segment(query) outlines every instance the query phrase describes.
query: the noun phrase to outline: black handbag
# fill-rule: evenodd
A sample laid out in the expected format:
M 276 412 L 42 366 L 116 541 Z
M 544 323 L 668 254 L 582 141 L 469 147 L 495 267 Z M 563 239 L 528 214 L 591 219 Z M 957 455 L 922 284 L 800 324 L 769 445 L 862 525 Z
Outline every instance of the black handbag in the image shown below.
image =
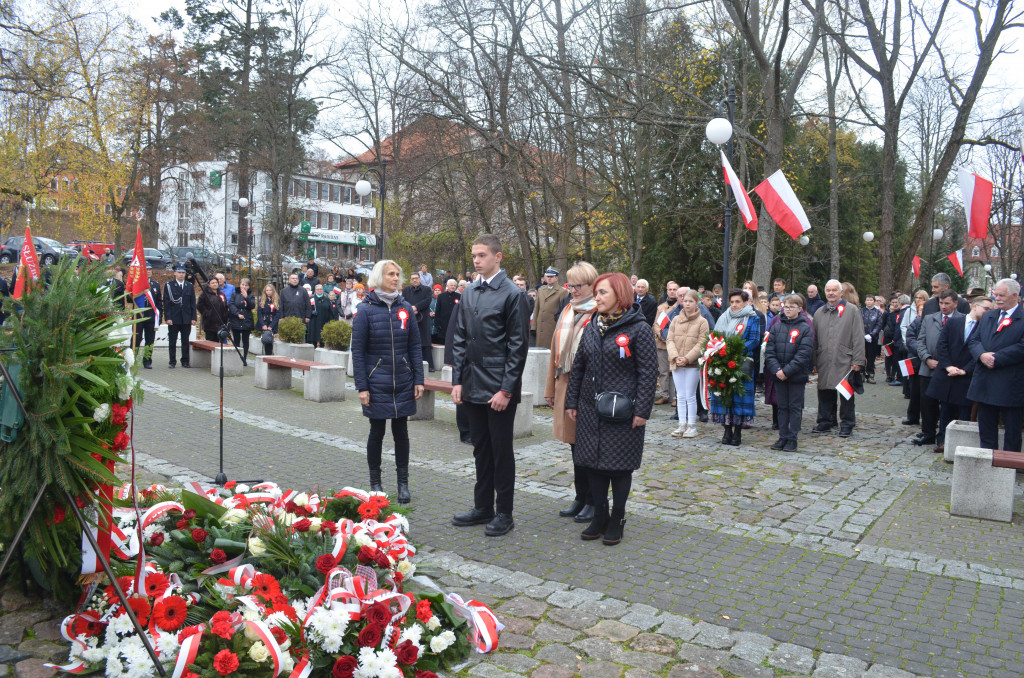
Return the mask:
M 267 344 L 272 344 L 274 340 L 274 336 L 272 330 L 263 330 L 261 337 L 262 343 Z
M 634 401 L 621 392 L 600 390 L 597 386 L 596 378 L 594 379 L 595 401 L 595 408 L 599 418 L 607 423 L 623 423 L 632 422 L 634 415 Z M 599 373 L 603 376 L 603 338 L 599 335 L 599 356 L 600 360 L 598 368 Z

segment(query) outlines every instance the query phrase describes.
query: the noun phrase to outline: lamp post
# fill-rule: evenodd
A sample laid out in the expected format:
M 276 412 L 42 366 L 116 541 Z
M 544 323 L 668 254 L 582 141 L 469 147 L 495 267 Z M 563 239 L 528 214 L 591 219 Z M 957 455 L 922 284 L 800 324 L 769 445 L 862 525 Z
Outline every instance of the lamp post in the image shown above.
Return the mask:
M 801 235 L 793 244 L 791 252 L 791 268 L 790 283 L 791 289 L 796 290 L 797 288 L 795 284 L 795 246 L 797 242 L 802 246 L 805 247 L 809 244 L 809 237 L 805 235 Z
M 379 170 L 375 168 L 367 169 L 364 175 L 373 173 L 378 178 L 380 186 L 380 193 L 381 205 L 379 221 L 378 260 L 384 259 L 384 215 L 386 195 L 386 158 L 381 157 L 381 166 Z M 365 197 L 371 193 L 372 187 L 369 181 L 362 177 L 355 185 L 355 189 L 358 195 Z
M 943 229 L 937 227 L 932 230 L 932 237 L 930 245 L 928 261 L 929 265 L 930 274 L 929 278 L 935 274 L 934 270 L 935 266 L 934 253 L 934 246 L 935 242 L 943 237 L 944 233 Z
M 727 156 L 731 165 L 733 157 L 733 129 L 735 94 L 735 87 L 730 84 L 728 97 L 719 101 L 717 107 L 717 117 L 708 122 L 706 128 L 706 136 L 709 141 L 719 147 L 723 144 L 727 144 Z M 731 217 L 732 201 L 729 194 L 728 187 L 725 187 L 725 193 L 723 225 L 724 229 L 723 264 L 723 292 L 728 295 L 729 285 L 729 265 L 731 230 Z M 724 103 L 728 103 L 728 118 L 722 118 Z
M 870 231 L 866 231 L 862 234 L 862 238 L 865 243 L 871 243 L 874 238 L 874 232 Z M 856 277 L 858 290 L 862 289 L 861 288 L 861 282 L 859 277 L 860 265 L 860 248 L 858 248 L 857 265 L 857 273 Z

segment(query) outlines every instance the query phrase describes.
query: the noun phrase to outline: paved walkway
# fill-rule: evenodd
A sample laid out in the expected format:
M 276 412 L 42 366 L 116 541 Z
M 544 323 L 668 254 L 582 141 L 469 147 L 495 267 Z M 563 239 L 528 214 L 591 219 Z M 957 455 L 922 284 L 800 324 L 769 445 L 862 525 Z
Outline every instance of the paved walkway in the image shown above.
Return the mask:
M 618 675 L 632 665 L 617 653 L 635 651 L 627 643 L 661 643 L 660 639 L 634 639 L 649 632 L 672 639 L 674 661 L 690 659 L 688 654 L 716 650 L 701 663 L 729 674 L 902 675 L 885 667 L 923 675 L 1024 676 L 1024 652 L 1012 638 L 1024 630 L 1024 570 L 1018 569 L 1023 544 L 1019 512 L 1011 526 L 948 517 L 949 469 L 938 456 L 904 441 L 913 431 L 899 425 L 904 403 L 895 388 L 869 385 L 854 437 L 805 436 L 797 453 L 776 453 L 766 448 L 774 439 L 767 408 L 738 449 L 720 445 L 720 427 L 702 426 L 698 439 L 682 441 L 667 436 L 674 427 L 669 408 L 659 408 L 648 429 L 643 469 L 636 476 L 624 543 L 614 548 L 578 540 L 579 526 L 556 515 L 570 496 L 568 447 L 550 438 L 550 410 L 537 409 L 536 436 L 517 441 L 516 530 L 507 538 L 487 539 L 480 528 L 452 529 L 450 515 L 470 505 L 473 468 L 470 448 L 458 442 L 451 409 L 438 401 L 438 422 L 411 422 L 414 541 L 432 551 L 438 567 L 477 586 L 509 578 L 529 585 L 491 591 L 500 611 L 530 633 L 511 632 L 506 647 L 541 664 L 506 666 L 497 654 L 470 670 L 485 677 L 502 666 L 514 673 L 550 676 L 558 664 L 539 656 L 546 623 L 579 630 L 569 641 L 583 675 Z M 345 403 L 317 404 L 304 401 L 299 391 L 267 392 L 253 388 L 251 367 L 244 377 L 226 379 L 225 469 L 230 479 L 268 478 L 287 486 L 365 484 L 364 442 L 369 428 L 353 395 Z M 147 394 L 135 423 L 137 450 L 209 477 L 217 472 L 217 380 L 204 370 L 167 370 L 158 350 L 154 370 L 144 372 Z M 630 629 L 591 634 L 603 611 Z M 702 619 L 708 632 L 665 633 Z M 521 613 L 512 601 L 523 596 L 544 606 Z M 753 639 L 766 647 L 763 654 L 737 655 Z M 549 597 L 561 589 L 586 591 L 570 601 Z M 795 665 L 771 663 L 777 653 L 803 657 Z M 670 664 L 656 662 L 633 669 L 664 674 Z M 469 575 L 491 568 L 505 575 L 473 581 Z M 617 650 L 580 643 L 586 638 L 603 638 Z M 538 599 L 528 589 L 539 586 L 553 587 Z M 549 619 L 559 604 L 575 612 Z M 155 462 L 150 469 L 174 474 L 176 469 Z M 394 488 L 394 473 L 386 468 L 385 488 Z M 845 672 L 829 668 L 839 660 L 851 662 Z M 592 619 L 595 624 L 574 626 L 572 620 Z M 813 411 L 805 414 L 805 431 L 812 425 Z

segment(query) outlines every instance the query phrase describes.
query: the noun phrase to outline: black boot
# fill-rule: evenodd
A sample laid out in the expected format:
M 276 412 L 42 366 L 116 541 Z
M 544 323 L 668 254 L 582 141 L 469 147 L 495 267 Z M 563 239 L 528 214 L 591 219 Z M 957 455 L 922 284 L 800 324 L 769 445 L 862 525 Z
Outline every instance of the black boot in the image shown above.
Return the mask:
M 594 507 L 594 516 L 588 526 L 582 531 L 581 536 L 581 540 L 595 540 L 601 537 L 605 532 L 608 526 L 609 518 L 608 505 L 606 501 L 602 505 Z
M 375 469 L 373 468 L 369 468 L 370 482 L 370 490 L 374 492 L 383 492 L 381 477 L 381 471 L 379 467 Z
M 741 425 L 734 425 L 733 428 L 733 435 L 729 444 L 732 446 L 737 446 L 741 445 L 742 441 L 742 429 Z
M 606 545 L 615 545 L 621 542 L 623 536 L 626 519 L 624 515 L 624 511 L 616 510 L 612 511 L 607 528 L 602 541 Z
M 411 495 L 408 484 L 409 476 L 408 467 L 397 467 L 397 500 L 399 504 L 407 504 L 411 502 Z
M 731 425 L 723 425 L 725 430 L 723 437 L 721 441 L 723 445 L 731 445 L 733 436 L 732 429 Z
M 594 518 L 594 507 L 590 504 L 586 504 L 580 512 L 574 517 L 574 521 L 578 523 L 588 523 Z

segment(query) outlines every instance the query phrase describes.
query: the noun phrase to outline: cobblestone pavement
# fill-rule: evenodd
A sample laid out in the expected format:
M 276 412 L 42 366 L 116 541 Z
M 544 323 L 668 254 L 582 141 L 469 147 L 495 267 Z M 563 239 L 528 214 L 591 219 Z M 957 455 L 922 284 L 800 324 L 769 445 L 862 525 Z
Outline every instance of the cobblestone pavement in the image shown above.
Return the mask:
M 950 470 L 936 454 L 905 442 L 914 431 L 899 425 L 904 405 L 898 389 L 869 384 L 853 438 L 804 435 L 798 453 L 771 452 L 770 412 L 764 408 L 739 449 L 720 445 L 720 428 L 704 425 L 697 440 L 671 439 L 670 409 L 660 407 L 649 426 L 643 467 L 635 479 L 624 543 L 614 548 L 578 540 L 579 526 L 555 515 L 571 496 L 568 448 L 550 437 L 550 410 L 536 409 L 535 436 L 517 441 L 516 530 L 506 538 L 487 539 L 479 528 L 453 529 L 450 514 L 470 505 L 473 468 L 470 448 L 458 443 L 451 408 L 438 398 L 438 421 L 409 423 L 412 440 L 413 540 L 427 548 L 444 584 L 470 586 L 477 597 L 489 596 L 510 623 L 501 643 L 517 660 L 500 653 L 469 669 L 473 674 L 559 676 L 568 670 L 588 676 L 702 675 L 684 668 L 694 661 L 706 675 L 904 675 L 897 669 L 923 675 L 1024 676 L 1024 656 L 1011 637 L 1024 631 L 1024 570 L 1017 569 L 1022 546 L 1019 510 L 1012 525 L 950 518 L 947 513 Z M 230 479 L 265 477 L 289 486 L 365 484 L 364 442 L 368 427 L 353 396 L 344 403 L 318 404 L 303 401 L 300 391 L 268 392 L 253 388 L 251 368 L 244 377 L 226 379 L 225 469 Z M 166 370 L 158 352 L 135 425 L 137 449 L 152 457 L 150 469 L 170 475 L 182 473 L 159 459 L 209 477 L 217 471 L 217 379 L 202 370 Z M 633 652 L 652 656 L 650 663 L 631 663 Z M 803 429 L 812 427 L 814 411 L 808 408 Z M 393 471 L 385 469 L 386 488 L 393 488 Z M 747 655 L 750 642 L 767 649 Z M 800 659 L 782 666 L 782 655 Z M 517 588 L 501 580 L 529 582 Z

